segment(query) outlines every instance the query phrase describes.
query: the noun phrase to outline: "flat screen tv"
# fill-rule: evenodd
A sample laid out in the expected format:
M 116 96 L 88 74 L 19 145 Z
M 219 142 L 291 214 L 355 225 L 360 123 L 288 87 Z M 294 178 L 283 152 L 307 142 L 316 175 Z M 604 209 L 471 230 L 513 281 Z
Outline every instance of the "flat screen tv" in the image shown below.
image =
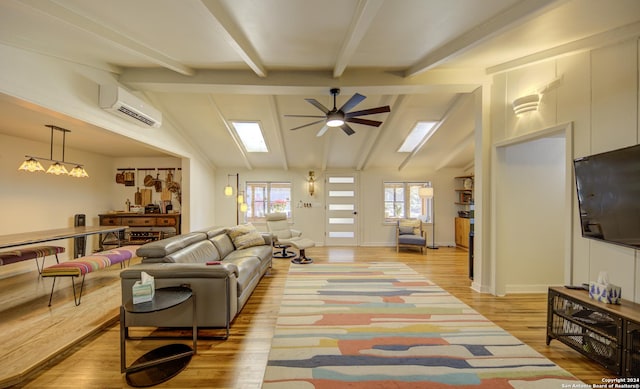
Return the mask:
M 580 158 L 574 160 L 574 167 L 581 224 L 582 236 L 624 246 L 640 249 L 640 145 L 620 149 Z

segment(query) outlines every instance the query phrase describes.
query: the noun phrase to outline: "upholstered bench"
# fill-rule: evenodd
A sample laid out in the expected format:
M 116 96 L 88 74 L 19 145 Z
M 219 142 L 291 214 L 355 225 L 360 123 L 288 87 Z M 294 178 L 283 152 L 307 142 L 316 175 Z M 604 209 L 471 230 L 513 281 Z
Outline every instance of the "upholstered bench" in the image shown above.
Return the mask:
M 59 260 L 57 254 L 62 253 L 66 250 L 62 247 L 58 246 L 37 246 L 33 247 L 30 247 L 18 249 L 12 251 L 0 252 L 0 265 L 6 265 L 27 260 L 35 259 L 38 272 L 41 273 L 45 263 L 46 256 L 55 255 L 56 261 L 59 264 Z M 42 265 L 41 267 L 38 261 L 39 258 L 42 258 Z
M 56 264 L 43 269 L 41 273 L 42 277 L 54 277 L 49 303 L 50 307 L 54 291 L 56 278 L 58 277 L 71 277 L 75 305 L 78 306 L 81 302 L 85 276 L 91 272 L 105 268 L 115 264 L 119 264 L 124 268 L 124 262 L 136 256 L 136 251 L 139 246 L 125 246 L 96 253 L 72 260 Z M 74 277 L 79 277 L 82 276 L 81 286 L 77 298 L 76 295 L 76 290 L 74 281 Z

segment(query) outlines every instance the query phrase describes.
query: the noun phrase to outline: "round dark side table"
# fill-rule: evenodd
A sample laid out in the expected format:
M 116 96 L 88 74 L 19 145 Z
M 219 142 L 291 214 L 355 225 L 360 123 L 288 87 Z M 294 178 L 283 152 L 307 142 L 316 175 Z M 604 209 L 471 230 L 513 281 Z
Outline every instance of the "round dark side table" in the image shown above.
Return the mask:
M 166 381 L 178 374 L 187 366 L 197 349 L 197 330 L 195 296 L 190 288 L 183 286 L 160 288 L 155 290 L 154 296 L 151 301 L 135 304 L 130 300 L 120 307 L 121 373 L 125 373 L 127 382 L 130 386 L 139 387 L 153 386 Z M 126 314 L 145 314 L 170 309 L 191 300 L 193 333 L 193 347 L 183 344 L 169 344 L 150 351 L 139 358 L 130 366 L 126 368 L 126 345 L 125 341 L 128 336 L 128 329 L 125 325 Z

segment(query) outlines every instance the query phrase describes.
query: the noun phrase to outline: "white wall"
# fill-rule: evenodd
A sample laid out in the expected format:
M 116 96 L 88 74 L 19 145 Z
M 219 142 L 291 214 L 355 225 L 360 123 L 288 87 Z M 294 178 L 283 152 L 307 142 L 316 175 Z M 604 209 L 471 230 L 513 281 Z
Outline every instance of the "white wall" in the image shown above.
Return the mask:
M 497 143 L 525 134 L 530 134 L 558 124 L 569 122 L 573 124 L 573 139 L 569 139 L 573 148 L 573 158 L 637 144 L 640 134 L 638 126 L 640 111 L 638 76 L 639 69 L 638 38 L 605 47 L 532 65 L 495 75 L 491 98 L 492 142 Z M 572 228 L 565 228 L 564 234 L 571 250 L 570 281 L 577 284 L 596 279 L 599 272 L 604 270 L 609 273 L 610 281 L 622 287 L 623 297 L 638 302 L 640 297 L 640 260 L 636 250 L 585 239 L 581 237 L 574 190 L 573 186 Z M 556 88 L 543 95 L 539 112 L 516 117 L 510 107 L 512 100 L 557 78 L 563 78 Z M 507 260 L 501 286 L 521 282 L 516 259 Z M 492 254 L 505 251 L 517 255 L 508 237 L 496 234 Z M 525 205 L 533 210 L 547 215 L 546 204 L 539 202 Z M 485 271 L 497 262 L 494 256 L 482 264 Z M 535 164 L 525 162 L 521 170 L 523 174 Z M 522 185 L 515 178 L 500 185 Z M 538 150 L 540 160 L 548 157 L 546 149 Z M 492 196 L 495 203 L 500 203 L 495 194 L 485 190 L 486 195 Z M 515 208 L 509 217 L 515 221 L 519 216 Z M 492 176 L 499 174 L 499 167 L 492 166 Z M 550 277 L 545 282 L 554 285 L 557 281 Z M 498 280 L 485 280 L 485 287 Z M 549 215 L 549 224 L 556 221 Z M 512 165 L 510 169 L 517 171 L 517 165 Z M 485 237 L 487 243 L 492 240 Z
M 215 225 L 226 226 L 236 224 L 236 204 L 235 200 L 236 174 L 239 174 L 240 182 L 240 190 L 243 191 L 247 181 L 283 181 L 292 183 L 292 222 L 290 227 L 303 232 L 303 236 L 312 240 L 318 245 L 324 244 L 324 209 L 322 205 L 324 201 L 323 184 L 324 175 L 319 171 L 315 171 L 316 177 L 316 190 L 313 196 L 309 196 L 306 187 L 306 179 L 309 170 L 293 170 L 257 169 L 251 170 L 235 169 L 231 170 L 219 168 L 216 172 L 216 186 L 213 190 L 212 196 L 215 200 L 216 215 L 215 220 Z M 226 197 L 223 192 L 227 182 L 234 188 L 234 197 Z M 296 204 L 300 201 L 313 204 L 311 208 L 296 208 Z M 259 230 L 267 232 L 266 223 L 254 223 Z M 242 214 L 239 219 L 240 223 L 247 222 Z M 234 175 L 228 178 L 229 174 Z
M 212 224 L 214 211 L 212 202 L 208 195 L 216 181 L 212 172 L 213 168 L 201 154 L 182 138 L 179 129 L 174 128 L 167 120 L 159 129 L 142 130 L 139 126 L 127 122 L 99 108 L 98 102 L 99 84 L 116 83 L 115 75 L 102 71 L 6 46 L 0 44 L 0 92 L 11 95 L 55 111 L 150 145 L 182 159 L 182 179 L 185 184 L 183 191 L 183 231 L 201 228 Z M 49 228 L 40 217 L 33 217 L 29 219 L 29 229 L 36 230 Z M 109 171 L 98 177 L 102 186 L 113 180 L 116 172 L 111 170 L 112 164 L 108 162 Z M 119 207 L 121 200 L 117 200 L 118 204 L 100 204 L 99 211 Z M 69 160 L 75 160 L 74 155 L 69 155 Z M 87 158 L 76 158 L 84 162 Z M 0 149 L 5 150 L 4 143 Z M 41 198 L 46 201 L 46 195 Z M 191 211 L 197 207 L 197 212 Z
M 395 245 L 395 224 L 384 223 L 384 199 L 382 193 L 383 183 L 387 181 L 431 181 L 434 188 L 434 200 L 435 210 L 434 221 L 436 226 L 435 235 L 436 244 L 442 246 L 455 246 L 455 240 L 454 219 L 457 214 L 458 209 L 455 204 L 456 198 L 456 182 L 453 177 L 465 175 L 463 169 L 443 169 L 439 170 L 407 169 L 399 172 L 395 169 L 387 169 L 385 170 L 368 170 L 360 173 L 361 195 L 362 212 L 359 213 L 361 225 L 366 225 L 362 239 L 362 245 L 377 246 Z M 432 226 L 430 222 L 426 227 L 428 244 L 432 245 L 433 235 Z
M 26 153 L 37 155 L 48 155 L 49 145 L 13 137 L 0 135 L 0 202 L 2 206 L 2 214 L 0 226 L 0 235 L 40 230 L 73 227 L 75 214 L 86 214 L 86 225 L 91 226 L 98 225 L 98 214 L 113 208 L 112 185 L 114 181 L 107 178 L 114 176 L 112 169 L 112 160 L 106 157 L 67 148 L 66 153 L 71 160 L 83 163 L 90 176 L 82 179 L 65 176 L 55 176 L 44 173 L 30 173 L 18 171 L 19 166 L 25 158 Z M 34 270 L 33 260 L 10 266 L 0 266 L 0 277 L 25 270 Z M 71 258 L 73 251 L 72 240 L 55 241 L 55 244 L 65 247 L 65 253 L 60 255 L 61 259 Z M 87 243 L 87 252 L 98 248 L 96 236 L 89 236 Z
M 398 172 L 395 168 L 385 170 L 370 170 L 357 172 L 360 196 L 358 214 L 360 229 L 359 244 L 363 246 L 395 246 L 395 228 L 393 224 L 384 224 L 382 184 L 386 181 L 431 181 L 434 186 L 436 199 L 435 203 L 436 241 L 439 246 L 455 246 L 454 225 L 454 218 L 457 214 L 455 186 L 455 181 L 453 177 L 465 174 L 461 169 L 444 169 L 436 171 L 425 171 L 421 169 L 408 169 Z M 276 181 L 281 180 L 291 182 L 293 187 L 292 200 L 293 207 L 292 211 L 293 217 L 291 228 L 303 231 L 304 236 L 315 241 L 317 245 L 324 245 L 325 217 L 325 204 L 324 181 L 326 174 L 316 170 L 316 193 L 310 197 L 305 186 L 309 170 L 267 170 L 263 169 L 245 170 L 235 170 L 217 169 L 216 174 L 217 185 L 212 195 L 216 203 L 215 225 L 229 225 L 235 223 L 235 198 L 224 197 L 223 190 L 227 183 L 227 174 L 240 174 L 240 191 L 247 181 Z M 296 204 L 300 201 L 313 204 L 311 208 L 297 208 Z M 432 231 L 430 223 L 426 228 L 430 245 L 432 238 Z M 262 223 L 254 223 L 259 230 L 266 231 L 266 226 Z M 235 175 L 229 178 L 230 186 L 235 187 Z M 241 217 L 240 222 L 245 222 Z

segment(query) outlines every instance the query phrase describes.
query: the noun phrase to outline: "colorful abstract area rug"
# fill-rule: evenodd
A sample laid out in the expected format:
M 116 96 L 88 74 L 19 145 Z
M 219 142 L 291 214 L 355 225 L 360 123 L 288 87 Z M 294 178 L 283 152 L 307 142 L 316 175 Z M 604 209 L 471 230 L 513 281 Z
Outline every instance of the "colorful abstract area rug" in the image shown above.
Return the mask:
M 330 264 L 291 265 L 287 280 L 263 383 L 263 389 L 300 388 L 336 389 L 341 388 L 371 389 L 376 388 L 482 388 L 493 389 L 506 388 L 539 389 L 581 387 L 580 381 L 442 289 L 401 263 L 340 263 Z

